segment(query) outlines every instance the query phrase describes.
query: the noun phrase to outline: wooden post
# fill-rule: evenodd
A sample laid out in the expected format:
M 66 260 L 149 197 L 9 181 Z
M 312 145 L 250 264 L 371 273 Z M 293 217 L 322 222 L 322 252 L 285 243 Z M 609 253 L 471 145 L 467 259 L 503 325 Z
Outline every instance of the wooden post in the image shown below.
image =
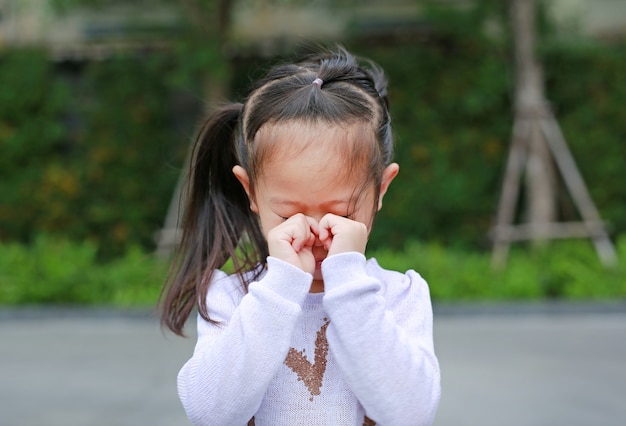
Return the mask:
M 511 14 L 515 40 L 516 78 L 515 114 L 512 139 L 493 235 L 494 243 L 492 265 L 497 268 L 505 265 L 510 244 L 514 241 L 529 240 L 536 242 L 556 238 L 591 238 L 601 261 L 606 265 L 614 264 L 617 258 L 614 247 L 608 236 L 555 118 L 545 99 L 542 68 L 534 54 L 535 34 L 535 0 L 512 0 Z M 556 206 L 557 172 L 561 175 L 583 221 L 570 223 L 558 223 Z M 515 214 L 525 167 L 529 209 L 526 223 L 514 225 Z
M 528 221 L 532 224 L 548 223 L 554 221 L 556 217 L 556 183 L 554 167 L 547 147 L 537 120 L 536 114 L 540 114 L 545 101 L 545 95 L 542 66 L 536 59 L 534 52 L 535 44 L 535 0 L 514 0 L 511 9 L 515 43 L 516 77 L 516 91 L 515 102 L 516 120 L 524 122 L 529 129 L 529 133 L 526 139 L 528 153 L 526 167 L 526 175 L 528 200 Z

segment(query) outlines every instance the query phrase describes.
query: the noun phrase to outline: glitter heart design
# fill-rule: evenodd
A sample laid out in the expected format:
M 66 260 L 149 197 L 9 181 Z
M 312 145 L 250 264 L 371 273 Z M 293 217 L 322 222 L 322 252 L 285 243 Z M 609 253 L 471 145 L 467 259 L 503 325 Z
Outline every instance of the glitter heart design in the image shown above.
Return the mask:
M 326 369 L 329 346 L 326 337 L 326 332 L 329 322 L 327 318 L 324 318 L 325 322 L 316 334 L 314 362 L 313 364 L 309 361 L 303 351 L 298 351 L 291 347 L 284 362 L 291 370 L 297 374 L 298 380 L 303 382 L 311 394 L 310 401 L 312 401 L 313 397 L 320 394 L 324 374 Z

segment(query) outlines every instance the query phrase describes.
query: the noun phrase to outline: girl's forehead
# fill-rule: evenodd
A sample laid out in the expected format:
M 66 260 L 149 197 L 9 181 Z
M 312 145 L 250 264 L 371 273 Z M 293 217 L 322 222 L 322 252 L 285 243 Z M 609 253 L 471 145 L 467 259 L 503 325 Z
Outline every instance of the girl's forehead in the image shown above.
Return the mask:
M 309 148 L 298 153 L 280 155 L 264 166 L 263 170 L 257 180 L 258 189 L 275 204 L 296 204 L 310 206 L 314 205 L 325 206 L 332 204 L 335 208 L 339 204 L 346 206 L 352 203 L 356 194 L 365 181 L 365 171 L 362 167 L 356 168 L 345 162 L 341 161 L 325 152 Z
M 254 143 L 261 146 L 263 151 L 267 152 L 269 159 L 276 160 L 280 158 L 285 159 L 295 156 L 306 155 L 314 159 L 327 156 L 327 160 L 349 162 L 353 163 L 363 156 L 363 152 L 370 151 L 365 147 L 373 142 L 374 132 L 368 123 L 361 121 L 357 121 L 345 123 L 331 123 L 320 121 L 291 121 L 284 123 L 272 123 L 262 126 L 257 133 Z
M 297 200 L 309 203 L 313 200 L 320 203 L 341 200 L 347 204 L 354 202 L 354 197 L 370 182 L 372 157 L 377 149 L 373 132 L 367 123 L 359 122 L 338 125 L 326 123 L 295 122 L 297 123 L 266 125 L 259 130 L 254 142 L 257 146 L 259 167 L 255 185 L 267 195 L 271 195 L 274 200 Z

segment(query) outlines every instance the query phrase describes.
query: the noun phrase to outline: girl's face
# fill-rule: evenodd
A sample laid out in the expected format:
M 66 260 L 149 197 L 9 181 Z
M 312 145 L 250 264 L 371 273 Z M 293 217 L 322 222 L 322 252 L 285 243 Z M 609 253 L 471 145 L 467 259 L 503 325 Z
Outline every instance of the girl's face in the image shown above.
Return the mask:
M 346 139 L 359 133 L 360 129 L 358 125 L 346 127 L 330 127 L 326 125 L 283 126 L 273 126 L 270 132 L 264 132 L 262 127 L 256 138 L 271 137 L 276 150 L 252 187 L 246 170 L 236 165 L 233 171 L 247 192 L 251 203 L 251 210 L 259 215 L 262 228 L 266 238 L 270 230 L 284 222 L 288 218 L 298 213 L 308 216 L 319 222 L 323 216 L 329 213 L 363 223 L 370 229 L 373 219 L 374 211 L 382 206 L 382 199 L 389 185 L 398 172 L 399 167 L 395 163 L 388 166 L 384 171 L 378 199 L 373 185 L 362 187 L 370 172 L 366 168 L 367 162 L 361 161 L 364 165 L 346 164 L 346 159 L 338 155 L 337 144 L 346 143 Z M 327 252 L 317 237 L 312 252 L 318 265 L 327 256 Z M 321 271 L 316 267 L 313 280 L 322 280 Z

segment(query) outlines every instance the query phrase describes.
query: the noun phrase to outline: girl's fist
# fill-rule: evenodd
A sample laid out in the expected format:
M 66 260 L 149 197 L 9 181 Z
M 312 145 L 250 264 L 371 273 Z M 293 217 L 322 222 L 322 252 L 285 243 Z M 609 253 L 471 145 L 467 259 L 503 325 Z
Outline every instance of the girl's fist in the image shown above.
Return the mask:
M 268 244 L 269 254 L 274 257 L 289 263 L 301 269 L 306 272 L 313 274 L 315 270 L 315 259 L 312 252 L 312 248 L 315 242 L 318 231 L 318 225 L 315 220 L 302 214 L 296 214 L 285 221 L 268 232 Z
M 328 256 L 335 254 L 347 252 L 355 252 L 364 253 L 368 238 L 368 231 L 367 226 L 363 223 L 329 213 L 322 218 L 319 223 L 319 239 L 328 252 Z

